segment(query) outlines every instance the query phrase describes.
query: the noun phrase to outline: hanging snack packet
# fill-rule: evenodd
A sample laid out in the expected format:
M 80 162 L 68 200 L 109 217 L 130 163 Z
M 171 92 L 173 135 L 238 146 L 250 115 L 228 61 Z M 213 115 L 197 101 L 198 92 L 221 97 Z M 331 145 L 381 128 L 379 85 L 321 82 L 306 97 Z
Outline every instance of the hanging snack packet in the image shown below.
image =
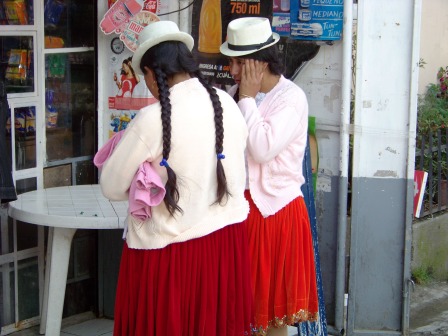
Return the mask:
M 2 3 L 4 3 L 4 8 L 7 20 L 10 25 L 28 25 L 28 17 L 27 13 L 25 0 L 6 0 Z
M 26 79 L 27 73 L 28 57 L 28 53 L 26 49 L 11 49 L 9 54 L 8 65 L 6 71 L 5 78 L 12 81 L 17 80 L 21 81 Z

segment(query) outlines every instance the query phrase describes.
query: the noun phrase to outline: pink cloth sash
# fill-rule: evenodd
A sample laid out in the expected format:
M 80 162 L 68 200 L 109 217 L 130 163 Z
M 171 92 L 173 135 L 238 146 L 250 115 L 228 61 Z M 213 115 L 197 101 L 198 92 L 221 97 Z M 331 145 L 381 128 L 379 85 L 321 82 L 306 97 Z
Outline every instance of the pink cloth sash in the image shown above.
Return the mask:
M 163 201 L 165 194 L 165 189 L 162 181 L 160 177 L 149 162 L 145 161 L 140 165 L 136 174 L 131 184 L 129 191 L 129 204 L 128 213 L 139 220 L 143 221 L 151 217 L 151 207 L 159 204 Z M 99 170 L 110 156 L 123 135 L 124 130 L 117 133 L 105 143 L 102 147 L 96 154 L 93 160 L 95 165 Z

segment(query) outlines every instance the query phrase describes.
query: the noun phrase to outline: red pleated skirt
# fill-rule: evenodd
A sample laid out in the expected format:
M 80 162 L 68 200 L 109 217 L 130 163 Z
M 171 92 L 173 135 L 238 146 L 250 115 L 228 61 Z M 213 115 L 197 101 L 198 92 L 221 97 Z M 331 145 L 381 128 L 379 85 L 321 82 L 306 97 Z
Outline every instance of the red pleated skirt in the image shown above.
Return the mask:
M 216 335 L 229 336 L 250 335 L 253 318 L 253 301 L 250 283 L 250 268 L 246 233 L 243 224 L 233 224 L 206 236 L 185 242 L 172 244 L 162 249 L 148 250 L 129 249 L 126 243 L 123 249 L 116 296 L 113 336 L 212 336 Z
M 250 204 L 250 212 L 245 224 L 248 234 L 251 263 L 251 280 L 254 296 L 255 309 L 254 326 L 254 335 L 265 335 L 268 329 L 274 327 L 280 327 L 306 321 L 315 321 L 318 316 L 318 299 L 314 255 L 309 217 L 303 197 L 298 197 L 274 215 L 264 218 L 252 200 L 250 193 L 246 190 L 245 194 Z

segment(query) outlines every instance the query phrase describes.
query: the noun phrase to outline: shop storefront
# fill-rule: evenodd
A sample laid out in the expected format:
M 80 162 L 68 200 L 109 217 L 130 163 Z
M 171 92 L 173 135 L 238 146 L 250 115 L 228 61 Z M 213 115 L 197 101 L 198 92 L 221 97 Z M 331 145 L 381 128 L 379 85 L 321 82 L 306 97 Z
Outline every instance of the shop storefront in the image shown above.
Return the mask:
M 220 56 L 216 46 L 225 41 L 225 27 L 232 18 L 251 15 L 270 17 L 275 31 L 282 35 L 281 48 L 287 76 L 292 77 L 299 66 L 316 55 L 321 45 L 329 45 L 341 39 L 342 23 L 342 0 L 322 1 L 298 1 L 293 4 L 288 1 L 191 1 L 147 0 L 132 1 L 54 0 L 7 0 L 2 2 L 0 9 L 0 77 L 8 96 L 10 118 L 6 128 L 6 137 L 17 194 L 39 189 L 61 186 L 97 183 L 98 174 L 91 161 L 97 149 L 115 133 L 125 128 L 141 107 L 154 102 L 142 79 L 133 74 L 131 59 L 139 32 L 146 25 L 157 20 L 172 20 L 177 22 L 182 30 L 191 32 L 197 42 L 194 52 L 206 76 L 217 85 L 225 86 L 231 83 L 226 58 Z M 0 284 L 0 324 L 2 335 L 40 323 L 48 229 L 8 218 L 2 209 L 1 225 Z M 73 240 L 63 315 L 65 317 L 91 310 L 106 317 L 113 317 L 114 294 L 122 242 L 120 230 L 78 230 Z M 122 22 L 117 21 L 113 14 L 121 11 L 128 17 Z M 215 16 L 220 20 L 211 21 L 206 18 Z M 205 26 L 207 22 L 215 22 L 212 27 Z
M 4 140 L 9 153 L 2 153 L 1 161 L 10 159 L 17 195 L 33 190 L 58 186 L 96 183 L 96 174 L 92 162 L 96 139 L 97 82 L 96 77 L 96 30 L 97 2 L 91 0 L 71 1 L 47 0 L 43 1 L 27 0 L 7 0 L 0 3 L 0 79 L 7 95 L 9 109 L 1 111 L 2 117 L 8 113 Z M 39 323 L 40 310 L 42 299 L 47 228 L 17 221 L 7 217 L 2 208 L 0 254 L 0 323 L 2 335 Z M 73 242 L 64 310 L 64 316 L 80 313 L 96 306 L 97 287 L 96 260 L 97 232 L 79 229 Z
M 133 73 L 131 58 L 136 46 L 138 34 L 144 26 L 158 20 L 174 20 L 184 31 L 190 31 L 197 42 L 194 52 L 205 74 L 217 85 L 229 85 L 230 76 L 223 57 L 216 48 L 225 38 L 225 27 L 232 18 L 251 15 L 271 17 L 274 29 L 285 38 L 282 49 L 284 58 L 294 59 L 294 64 L 287 64 L 286 71 L 292 76 L 299 63 L 315 55 L 318 49 L 315 40 L 335 40 L 341 36 L 329 37 L 324 27 L 314 32 L 320 18 L 304 13 L 313 9 L 309 2 L 302 1 L 300 8 L 289 7 L 289 1 L 257 2 L 229 2 L 208 0 L 179 3 L 171 1 L 137 0 L 133 1 L 51 0 L 5 0 L 0 5 L 0 81 L 5 90 L 9 109 L 1 112 L 8 115 L 4 139 L 17 195 L 44 188 L 97 183 L 97 172 L 92 163 L 93 156 L 97 149 L 115 133 L 125 128 L 141 107 L 154 101 L 141 78 Z M 4 206 L 1 211 L 0 298 L 0 326 L 2 335 L 40 323 L 42 305 L 48 228 L 22 222 L 8 217 Z M 114 291 L 122 243 L 120 230 L 78 230 L 73 241 L 68 274 L 63 317 L 69 316 L 91 310 L 98 314 L 113 318 Z M 295 40 L 308 41 L 307 52 L 297 55 L 297 43 L 287 43 L 287 39 L 292 37 L 292 31 L 300 37 Z M 300 18 L 306 26 L 292 30 L 292 16 Z M 338 15 L 331 21 L 342 23 L 340 3 L 335 3 Z M 207 20 L 214 16 L 218 21 Z M 332 24 L 340 31 L 342 27 Z

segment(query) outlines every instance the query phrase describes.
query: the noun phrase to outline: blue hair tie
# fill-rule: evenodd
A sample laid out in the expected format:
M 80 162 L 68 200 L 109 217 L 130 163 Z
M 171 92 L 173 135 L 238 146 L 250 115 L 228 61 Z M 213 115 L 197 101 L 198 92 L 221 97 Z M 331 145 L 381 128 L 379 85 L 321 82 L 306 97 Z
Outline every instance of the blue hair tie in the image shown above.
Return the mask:
M 167 161 L 164 157 L 159 164 L 161 165 L 159 166 L 165 166 L 167 169 L 169 166 Z
M 218 154 L 217 155 L 217 159 L 220 160 L 225 159 L 225 155 L 221 153 L 220 153 Z

